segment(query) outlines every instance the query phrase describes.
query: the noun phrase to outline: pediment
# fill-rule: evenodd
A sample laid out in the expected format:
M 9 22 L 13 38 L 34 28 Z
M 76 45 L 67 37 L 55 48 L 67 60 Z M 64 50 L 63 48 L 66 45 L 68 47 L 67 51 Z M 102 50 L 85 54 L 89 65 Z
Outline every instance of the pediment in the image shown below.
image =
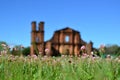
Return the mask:
M 71 28 L 67 27 L 56 31 L 57 32 L 79 32 Z
M 62 30 L 60 31 L 68 32 L 72 32 L 74 30 L 68 27 L 66 28 L 65 28 Z

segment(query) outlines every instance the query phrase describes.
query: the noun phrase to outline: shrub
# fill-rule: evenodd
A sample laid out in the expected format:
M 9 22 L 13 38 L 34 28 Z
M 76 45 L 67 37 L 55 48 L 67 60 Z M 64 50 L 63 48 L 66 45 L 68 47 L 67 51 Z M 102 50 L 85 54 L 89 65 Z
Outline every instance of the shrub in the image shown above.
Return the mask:
M 24 48 L 22 52 L 22 54 L 26 56 L 30 54 L 30 47 L 26 47 L 28 48 Z

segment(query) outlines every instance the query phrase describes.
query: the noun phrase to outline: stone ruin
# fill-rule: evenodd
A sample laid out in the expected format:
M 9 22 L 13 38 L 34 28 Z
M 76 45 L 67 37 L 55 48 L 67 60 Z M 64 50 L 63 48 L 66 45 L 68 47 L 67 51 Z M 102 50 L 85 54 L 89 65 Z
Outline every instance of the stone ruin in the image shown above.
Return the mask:
M 87 54 L 90 54 L 93 49 L 93 43 L 91 41 L 88 43 L 84 41 L 81 37 L 80 32 L 77 31 L 68 27 L 55 31 L 52 38 L 50 40 L 46 41 L 44 41 L 44 22 L 41 22 L 37 25 L 39 26 L 36 26 L 36 22 L 34 21 L 30 24 L 32 25 L 31 38 L 31 46 L 30 53 L 31 55 L 36 54 L 44 55 L 55 56 L 64 54 L 71 55 L 79 55 L 80 53 L 80 49 L 82 45 L 85 45 L 86 47 Z

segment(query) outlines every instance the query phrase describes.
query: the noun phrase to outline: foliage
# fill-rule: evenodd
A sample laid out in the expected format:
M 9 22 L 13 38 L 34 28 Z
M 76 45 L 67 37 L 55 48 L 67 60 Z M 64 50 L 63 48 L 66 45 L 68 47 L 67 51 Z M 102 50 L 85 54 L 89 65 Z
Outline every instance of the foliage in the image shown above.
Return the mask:
M 120 80 L 120 62 L 113 60 L 109 60 L 98 58 L 100 59 L 93 60 L 89 58 L 83 59 L 84 58 L 75 57 L 71 58 L 71 57 L 51 57 L 45 57 L 33 58 L 29 56 L 30 57 L 26 57 L 8 56 L 1 56 L 0 59 L 0 80 Z
M 18 56 L 22 55 L 23 47 L 21 45 L 18 45 L 14 46 L 13 50 L 10 52 L 14 55 L 18 55 Z
M 3 54 L 10 53 L 10 48 L 6 42 L 2 41 L 0 41 L 0 54 Z
M 0 51 L 2 51 L 4 49 L 2 45 L 3 44 L 7 45 L 7 43 L 3 41 L 0 41 Z
M 22 55 L 22 52 L 24 48 L 22 45 L 15 45 L 12 50 L 12 52 L 11 50 L 12 55 L 18 56 Z
M 30 54 L 30 47 L 26 47 L 28 48 L 24 48 L 22 52 L 22 54 L 26 56 Z
M 20 52 L 22 51 L 14 50 L 10 52 L 13 54 L 11 55 L 19 56 L 23 53 Z
M 120 55 L 120 47 L 117 45 L 107 45 L 105 48 L 105 53 L 108 54 Z

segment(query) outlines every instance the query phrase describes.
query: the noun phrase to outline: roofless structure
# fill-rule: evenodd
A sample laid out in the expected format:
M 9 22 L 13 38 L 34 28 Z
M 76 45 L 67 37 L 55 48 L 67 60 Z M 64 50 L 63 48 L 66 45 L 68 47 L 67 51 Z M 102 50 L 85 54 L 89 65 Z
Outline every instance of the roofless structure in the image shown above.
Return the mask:
M 35 21 L 34 21 L 30 24 L 32 25 L 31 38 L 31 52 L 30 54 L 32 55 L 37 53 L 38 51 L 38 54 L 45 55 L 56 56 L 60 54 L 75 55 L 79 55 L 80 53 L 80 48 L 83 44 L 84 45 L 86 46 L 86 50 L 88 54 L 90 54 L 93 48 L 93 43 L 91 42 L 88 43 L 84 41 L 81 37 L 80 32 L 75 30 L 68 27 L 67 27 L 63 29 L 58 30 L 54 32 L 53 37 L 49 40 L 45 42 L 44 39 L 44 22 L 41 22 L 37 25 L 39 26 L 37 26 Z M 49 53 L 45 53 L 45 50 L 47 49 Z

